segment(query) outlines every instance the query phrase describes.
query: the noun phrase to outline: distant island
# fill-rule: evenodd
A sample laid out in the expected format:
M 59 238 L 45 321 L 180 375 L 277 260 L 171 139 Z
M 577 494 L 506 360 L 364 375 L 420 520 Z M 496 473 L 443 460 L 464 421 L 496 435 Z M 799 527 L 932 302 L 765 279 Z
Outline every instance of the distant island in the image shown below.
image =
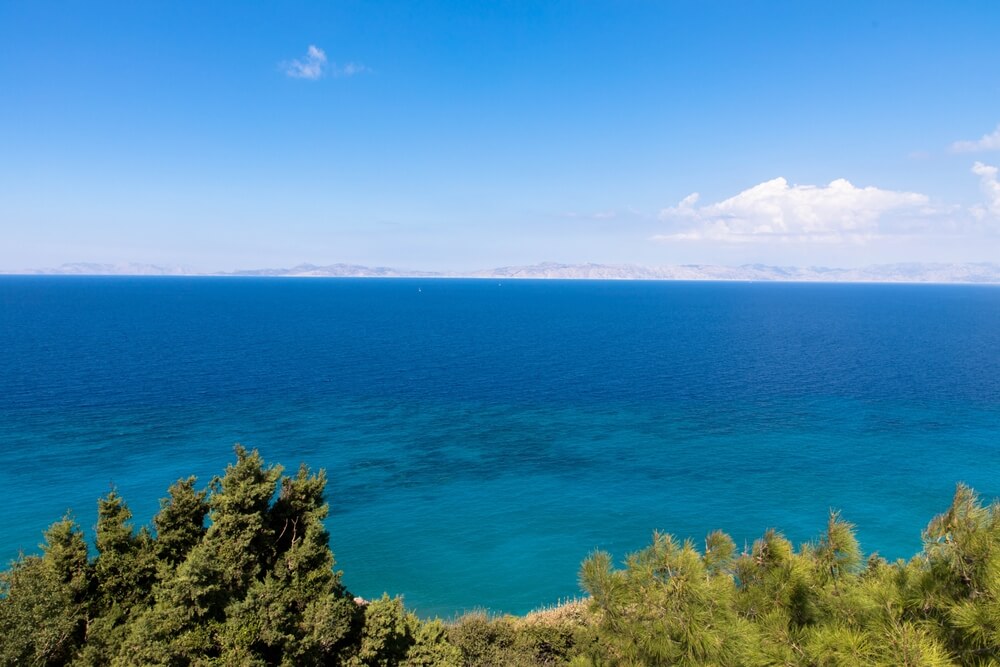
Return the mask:
M 846 283 L 925 283 L 1000 284 L 1000 263 L 902 263 L 873 265 L 857 268 L 795 267 L 748 264 L 733 266 L 697 264 L 669 265 L 654 267 L 626 264 L 603 264 L 593 263 L 571 264 L 544 262 L 537 264 L 465 271 L 426 271 L 340 263 L 324 265 L 302 264 L 289 268 L 248 269 L 229 272 L 204 272 L 181 267 L 169 267 L 137 263 L 113 264 L 89 263 L 69 263 L 53 268 L 0 271 L 0 274 L 37 275 L 208 276 L 279 277 L 526 279 L 702 281 L 819 282 Z

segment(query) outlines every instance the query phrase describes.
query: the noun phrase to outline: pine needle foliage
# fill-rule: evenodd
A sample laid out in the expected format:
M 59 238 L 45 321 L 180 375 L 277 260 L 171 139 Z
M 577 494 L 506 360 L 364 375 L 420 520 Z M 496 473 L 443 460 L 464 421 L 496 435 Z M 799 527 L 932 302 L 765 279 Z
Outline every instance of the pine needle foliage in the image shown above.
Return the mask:
M 258 452 L 236 446 L 234 463 L 200 491 L 193 477 L 172 484 L 150 527 L 133 527 L 131 510 L 115 489 L 99 500 L 92 558 L 81 530 L 68 515 L 45 531 L 40 555 L 21 555 L 0 577 L 0 665 L 57 666 L 333 665 L 343 667 L 523 667 L 549 665 L 588 667 L 683 665 L 840 667 L 857 665 L 923 667 L 1000 665 L 1000 504 L 985 505 L 969 487 L 958 485 L 951 505 L 926 526 L 923 550 L 910 560 L 892 563 L 861 552 L 853 525 L 832 511 L 820 536 L 797 548 L 777 530 L 770 530 L 741 553 L 728 535 L 714 531 L 700 544 L 657 531 L 649 544 L 617 565 L 610 554 L 598 550 L 583 562 L 578 576 L 587 599 L 520 617 L 471 613 L 449 623 L 421 620 L 398 599 L 386 595 L 369 602 L 354 598 L 344 587 L 328 542 L 325 473 L 302 466 L 292 476 L 264 463 Z
M 180 480 L 170 488 L 150 528 L 134 528 L 126 501 L 114 490 L 98 501 L 98 520 L 95 529 L 96 556 L 90 559 L 83 533 L 69 516 L 47 529 L 41 556 L 21 556 L 0 578 L 0 665 L 281 665 L 458 664 L 458 650 L 447 643 L 443 624 L 422 622 L 398 601 L 374 604 L 370 612 L 358 604 L 341 583 L 324 523 L 329 509 L 324 498 L 326 475 L 303 466 L 292 476 L 283 475 L 281 467 L 265 465 L 258 452 L 236 446 L 236 460 L 204 490 L 197 490 L 195 478 Z M 388 649 L 372 650 L 370 661 L 362 649 L 376 645 L 385 632 L 376 610 L 388 606 L 398 615 L 403 637 Z

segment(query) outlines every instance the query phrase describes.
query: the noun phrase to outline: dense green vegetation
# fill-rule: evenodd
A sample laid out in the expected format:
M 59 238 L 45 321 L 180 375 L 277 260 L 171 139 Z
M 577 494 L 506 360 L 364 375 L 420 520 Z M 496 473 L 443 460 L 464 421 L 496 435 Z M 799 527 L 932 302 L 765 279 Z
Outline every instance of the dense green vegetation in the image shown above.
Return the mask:
M 0 578 L 0 665 L 559 665 L 989 665 L 1000 664 L 1000 505 L 984 506 L 969 488 L 959 485 L 952 506 L 927 526 L 924 550 L 909 561 L 891 563 L 861 554 L 851 525 L 834 512 L 818 540 L 798 548 L 772 530 L 741 554 L 727 534 L 711 533 L 701 549 L 661 533 L 617 569 L 607 553 L 597 552 L 584 561 L 579 578 L 588 599 L 520 617 L 471 614 L 450 622 L 420 620 L 398 598 L 356 601 L 341 584 L 325 530 L 325 475 L 300 468 L 294 476 L 284 476 L 280 467 L 266 466 L 257 453 L 237 447 L 235 462 L 205 490 L 197 490 L 194 477 L 173 484 L 150 528 L 133 529 L 129 508 L 114 490 L 99 501 L 94 557 L 90 557 L 82 531 L 67 517 L 47 529 L 41 556 L 22 556 Z

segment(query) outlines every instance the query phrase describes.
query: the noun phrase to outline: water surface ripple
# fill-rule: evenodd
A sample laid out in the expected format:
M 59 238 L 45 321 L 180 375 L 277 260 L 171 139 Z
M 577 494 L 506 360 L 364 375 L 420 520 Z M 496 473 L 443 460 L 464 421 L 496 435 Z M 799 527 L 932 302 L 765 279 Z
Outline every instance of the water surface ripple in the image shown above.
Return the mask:
M 832 506 L 858 525 L 863 547 L 896 558 L 916 552 L 924 524 L 947 504 L 956 481 L 966 481 L 990 498 L 1000 492 L 1000 288 L 947 286 L 420 280 L 2 277 L 0 287 L 0 481 L 9 493 L 0 507 L 0 559 L 36 549 L 43 528 L 70 509 L 87 530 L 95 522 L 96 498 L 115 484 L 143 523 L 149 520 L 171 481 L 195 473 L 205 483 L 231 459 L 235 441 L 259 448 L 267 459 L 294 468 L 301 462 L 328 469 L 332 544 L 350 590 L 366 596 L 399 592 L 422 613 L 447 615 L 479 605 L 516 613 L 575 593 L 578 562 L 596 547 L 622 555 L 645 544 L 654 527 L 697 539 L 716 527 L 729 531 L 741 544 L 776 526 L 797 542 L 814 538 Z

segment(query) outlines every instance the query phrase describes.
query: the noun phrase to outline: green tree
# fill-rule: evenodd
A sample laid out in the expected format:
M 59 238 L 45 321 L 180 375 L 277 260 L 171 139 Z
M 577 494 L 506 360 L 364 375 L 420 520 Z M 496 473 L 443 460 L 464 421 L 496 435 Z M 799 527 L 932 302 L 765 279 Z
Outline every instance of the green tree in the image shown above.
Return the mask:
M 237 460 L 212 485 L 208 500 L 210 527 L 198 538 L 203 498 L 194 493 L 192 480 L 177 484 L 159 516 L 159 525 L 170 540 L 170 547 L 158 550 L 170 560 L 186 553 L 176 569 L 155 588 L 153 606 L 134 622 L 118 664 L 189 664 L 211 659 L 226 664 L 327 664 L 353 639 L 360 613 L 335 570 L 327 532 L 323 524 L 329 510 L 324 498 L 326 473 L 313 474 L 303 465 L 294 477 L 281 477 L 280 466 L 265 467 L 258 452 L 236 447 Z
M 329 511 L 323 495 L 327 478 L 322 471 L 313 476 L 303 464 L 294 478 L 282 477 L 280 495 L 268 515 L 269 532 L 275 536 L 268 560 L 272 561 L 269 571 L 251 585 L 245 598 L 230 606 L 224 630 L 224 643 L 229 652 L 245 652 L 273 664 L 284 661 L 290 664 L 319 664 L 331 659 L 348 638 L 359 611 L 340 582 L 340 573 L 334 571 L 334 558 L 329 546 L 329 535 L 322 524 Z
M 581 572 L 581 583 L 591 596 L 593 607 L 600 617 L 600 643 L 605 659 L 624 665 L 676 664 L 747 664 L 753 661 L 750 627 L 736 612 L 733 602 L 737 590 L 729 564 L 732 554 L 731 539 L 716 533 L 708 539 L 707 557 L 701 555 L 690 541 L 679 543 L 670 535 L 655 532 L 651 546 L 628 556 L 624 570 L 615 570 L 607 553 L 597 552 L 584 562 Z
M 88 562 L 86 545 L 80 528 L 68 516 L 46 530 L 42 557 L 31 556 L 19 558 L 9 570 L 0 575 L 0 662 L 4 665 L 60 665 L 69 662 L 84 641 L 87 621 L 87 592 L 91 583 L 91 569 Z
M 205 521 L 209 508 L 207 501 L 207 491 L 195 491 L 196 478 L 192 476 L 183 480 L 179 480 L 169 488 L 167 498 L 161 500 L 160 510 L 152 521 L 156 532 L 156 552 L 158 559 L 170 568 L 174 568 L 184 560 L 189 552 L 200 542 L 206 532 Z
M 100 603 L 105 609 L 117 605 L 127 610 L 136 604 L 142 603 L 149 597 L 152 586 L 156 579 L 156 560 L 152 536 L 145 527 L 136 534 L 130 522 L 132 513 L 117 491 L 111 491 L 106 497 L 99 500 L 95 542 L 98 555 L 94 562 L 94 574 Z
M 118 652 L 126 634 L 126 627 L 133 615 L 143 612 L 151 599 L 152 587 L 157 577 L 157 562 L 153 538 L 145 527 L 136 534 L 130 521 L 133 515 L 117 491 L 112 490 L 106 497 L 99 499 L 96 538 L 97 556 L 93 564 L 93 587 L 89 596 L 90 618 L 87 625 L 86 644 L 82 657 L 83 662 L 90 664 L 108 664 Z
M 345 662 L 346 667 L 457 667 L 461 664 L 461 651 L 449 643 L 447 632 L 439 620 L 422 622 L 412 613 L 406 610 L 401 599 L 384 596 L 366 604 L 363 613 L 363 625 L 357 644 L 347 652 Z
M 911 617 L 932 620 L 937 629 L 936 636 L 965 664 L 986 664 L 1000 661 L 1000 505 L 984 506 L 973 489 L 959 483 L 950 507 L 931 521 L 924 533 L 924 554 L 917 559 L 922 568 L 919 575 L 909 578 L 905 593 Z

